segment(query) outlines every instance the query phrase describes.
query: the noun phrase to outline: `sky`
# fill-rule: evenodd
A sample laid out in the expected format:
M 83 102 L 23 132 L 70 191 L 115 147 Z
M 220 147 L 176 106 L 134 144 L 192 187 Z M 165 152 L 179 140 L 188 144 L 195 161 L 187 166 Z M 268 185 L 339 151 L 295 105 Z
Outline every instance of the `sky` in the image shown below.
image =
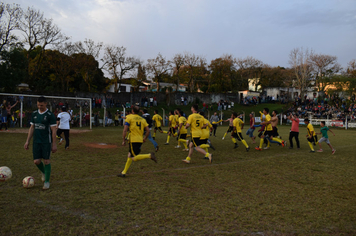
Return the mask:
M 42 11 L 46 18 L 51 18 L 73 42 L 89 39 L 106 44 L 126 47 L 128 56 L 135 56 L 143 60 L 154 58 L 160 53 L 168 59 L 172 59 L 175 54 L 188 52 L 205 57 L 208 62 L 229 53 L 236 58 L 254 57 L 271 66 L 281 66 L 288 67 L 289 54 L 293 48 L 300 48 L 312 50 L 316 53 L 337 56 L 338 62 L 343 68 L 347 67 L 348 62 L 356 58 L 356 0 L 204 0 L 30 0 L 19 0 L 13 1 L 5 0 L 4 3 L 17 3 L 23 8 L 31 6 Z

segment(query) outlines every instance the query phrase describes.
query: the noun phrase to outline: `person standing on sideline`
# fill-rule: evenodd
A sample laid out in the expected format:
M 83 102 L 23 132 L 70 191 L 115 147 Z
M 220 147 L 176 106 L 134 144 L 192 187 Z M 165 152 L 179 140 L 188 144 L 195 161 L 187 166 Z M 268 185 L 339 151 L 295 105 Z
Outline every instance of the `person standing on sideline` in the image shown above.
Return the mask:
M 214 135 L 215 138 L 216 136 L 216 132 L 218 124 L 219 119 L 220 120 L 217 114 L 217 112 L 213 112 L 215 113 L 212 115 L 210 119 L 210 123 L 212 124 Z M 211 136 L 211 133 L 210 134 Z
M 310 152 L 315 152 L 314 147 L 313 149 L 313 144 L 314 146 L 318 143 L 318 139 L 313 127 L 313 125 L 311 124 L 309 119 L 307 118 L 305 119 L 304 120 L 304 121 L 307 126 L 307 130 L 308 134 L 306 135 L 308 142 L 309 145 L 311 150 Z
M 57 137 L 61 138 L 58 144 L 61 145 L 63 142 L 64 141 L 62 137 L 61 136 L 62 133 L 64 133 L 65 141 L 66 141 L 65 148 L 67 151 L 69 148 L 69 136 L 70 126 L 71 116 L 67 111 L 66 106 L 62 106 L 61 110 L 62 112 L 58 114 L 57 119 L 57 127 L 56 125 L 57 131 Z
M 151 133 L 152 125 L 152 120 L 151 116 L 148 112 L 147 109 L 142 110 L 144 111 L 140 111 L 142 112 L 142 116 L 146 121 L 148 125 L 150 131 Z M 153 144 L 156 151 L 156 153 L 159 149 L 159 147 L 156 141 L 152 138 L 150 132 L 148 136 L 149 141 Z M 144 134 L 145 136 L 145 133 Z
M 11 109 L 17 105 L 18 101 L 18 99 L 15 104 L 11 106 L 10 101 L 8 105 L 6 105 L 6 101 L 5 100 L 3 106 L 2 115 L 0 129 L 1 131 L 3 124 L 5 127 L 5 131 L 8 131 L 8 127 L 10 127 L 10 123 L 9 114 L 11 118 Z
M 199 147 L 201 145 L 200 140 L 200 139 L 202 135 L 202 129 L 203 129 L 209 124 L 204 124 L 204 117 L 199 114 L 198 111 L 198 105 L 193 105 L 191 108 L 192 113 L 188 118 L 185 128 L 188 129 L 189 127 L 191 128 L 192 140 L 189 145 L 189 151 L 188 155 L 185 160 L 184 158 L 182 162 L 188 163 L 186 164 L 190 163 L 192 154 L 194 150 L 194 149 L 202 154 L 209 159 L 209 162 L 212 163 L 212 154 L 210 154 L 203 149 Z
M 289 116 L 288 119 L 292 121 L 292 124 L 290 132 L 289 137 L 290 146 L 289 149 L 293 149 L 293 138 L 294 136 L 297 145 L 297 149 L 300 149 L 299 136 L 299 122 L 300 122 L 298 117 L 297 114 L 294 113 Z
M 133 161 L 137 161 L 145 159 L 150 159 L 157 163 L 157 160 L 154 152 L 147 154 L 140 154 L 142 144 L 146 141 L 149 135 L 150 131 L 147 123 L 145 119 L 138 115 L 140 110 L 138 106 L 132 106 L 132 114 L 126 116 L 125 121 L 124 128 L 122 136 L 123 139 L 122 146 L 125 146 L 126 142 L 126 135 L 128 131 L 130 131 L 129 144 L 129 150 L 126 164 L 124 169 L 121 173 L 116 176 L 120 177 L 125 177 L 127 172 Z M 143 137 L 144 131 L 146 132 L 145 137 Z
M 257 137 L 253 136 L 253 133 L 255 129 L 254 124 L 255 126 L 255 120 L 253 112 L 252 114 L 251 112 L 249 116 L 250 118 L 250 128 L 247 130 L 246 135 L 250 135 L 249 136 L 252 140 L 253 142 L 251 143 L 255 144 L 255 138 Z
M 33 112 L 31 118 L 31 124 L 26 142 L 24 145 L 25 150 L 29 150 L 29 144 L 32 137 L 34 137 L 33 144 L 33 156 L 34 162 L 38 168 L 42 173 L 42 181 L 44 181 L 43 190 L 49 189 L 50 185 L 50 179 L 51 169 L 50 158 L 51 152 L 54 153 L 57 151 L 57 146 L 55 141 L 56 135 L 56 119 L 53 113 L 47 109 L 47 103 L 45 97 L 42 96 L 38 98 L 37 103 L 38 110 Z M 44 164 L 42 161 L 43 158 Z
M 332 154 L 334 154 L 336 151 L 332 146 L 328 138 L 327 130 L 328 131 L 330 131 L 335 137 L 335 133 L 330 129 L 326 126 L 325 125 L 325 121 L 321 121 L 320 127 L 321 125 L 321 130 L 320 130 L 321 132 L 317 134 L 322 134 L 322 138 L 318 141 L 320 149 L 316 152 L 323 152 L 323 150 L 321 144 L 322 142 L 326 142 L 331 149 L 332 150 Z

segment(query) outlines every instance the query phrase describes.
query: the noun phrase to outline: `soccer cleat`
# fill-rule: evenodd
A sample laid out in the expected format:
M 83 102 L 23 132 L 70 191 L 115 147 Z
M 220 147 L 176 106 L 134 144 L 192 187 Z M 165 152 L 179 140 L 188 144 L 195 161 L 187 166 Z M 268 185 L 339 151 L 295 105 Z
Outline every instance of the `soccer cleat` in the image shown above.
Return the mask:
M 61 138 L 58 144 L 59 145 L 61 145 L 63 142 L 64 141 L 63 138 Z
M 152 160 L 157 163 L 157 159 L 154 152 L 152 152 L 151 155 L 151 160 Z
M 45 182 L 45 174 L 43 172 L 41 178 L 42 182 Z
M 250 147 L 247 147 L 246 150 L 248 153 L 250 149 Z
M 46 190 L 50 188 L 50 183 L 49 182 L 45 182 L 43 188 L 43 190 Z
M 293 149 L 293 147 L 289 147 L 289 149 Z
M 336 151 L 336 149 L 333 149 L 332 152 L 333 155 Z
M 69 146 L 65 148 L 65 150 L 69 150 Z
M 165 143 L 164 145 L 169 145 L 169 143 Z
M 121 177 L 125 177 L 127 175 L 120 173 L 116 176 Z
M 176 148 L 180 148 L 182 147 L 178 145 L 176 146 L 174 147 Z
M 212 163 L 213 160 L 212 155 L 213 154 L 209 154 L 208 158 L 210 163 Z
M 271 148 L 267 146 L 267 147 L 262 148 L 266 150 L 270 149 Z
M 262 149 L 258 147 L 256 147 L 255 150 L 262 151 Z
M 316 151 L 318 152 L 323 152 L 323 149 L 319 149 L 319 150 Z
M 190 160 L 184 159 L 182 161 L 188 164 L 190 163 Z
M 157 146 L 155 150 L 157 153 L 159 150 L 159 146 Z
M 281 147 L 285 147 L 285 141 L 282 141 L 281 145 L 283 146 Z
M 312 153 L 316 152 L 314 150 L 310 150 L 311 154 Z
M 226 139 L 224 138 L 226 137 L 222 137 L 222 140 Z
M 238 148 L 238 144 L 236 142 L 234 148 L 234 149 Z

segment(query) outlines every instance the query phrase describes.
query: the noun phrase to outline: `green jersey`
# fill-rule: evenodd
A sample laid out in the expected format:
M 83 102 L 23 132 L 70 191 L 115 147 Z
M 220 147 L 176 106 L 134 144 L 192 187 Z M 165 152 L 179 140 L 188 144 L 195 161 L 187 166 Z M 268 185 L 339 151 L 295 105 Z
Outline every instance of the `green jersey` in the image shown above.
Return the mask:
M 51 112 L 47 109 L 46 111 L 42 113 L 41 114 L 39 110 L 33 112 L 31 118 L 31 125 L 34 125 L 34 136 L 33 134 L 34 139 L 33 143 L 41 143 L 45 144 L 52 143 L 52 137 L 51 126 L 56 126 L 56 119 L 53 113 Z
M 329 128 L 325 126 L 321 128 L 322 137 L 328 138 L 328 136 L 327 132 L 329 129 Z

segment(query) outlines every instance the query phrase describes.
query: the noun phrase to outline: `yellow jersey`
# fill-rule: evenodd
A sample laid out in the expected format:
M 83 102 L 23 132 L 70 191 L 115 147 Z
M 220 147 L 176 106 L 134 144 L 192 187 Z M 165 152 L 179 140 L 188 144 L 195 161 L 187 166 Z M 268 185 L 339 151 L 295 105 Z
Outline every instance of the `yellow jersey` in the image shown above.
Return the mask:
M 265 127 L 265 131 L 272 131 L 273 129 L 272 125 L 271 124 L 267 124 Z M 271 120 L 271 117 L 268 113 L 265 117 L 265 122 L 267 122 Z
M 237 133 L 241 133 L 241 129 L 243 122 L 240 118 L 235 118 L 233 121 L 233 125 L 236 129 L 235 132 Z
M 175 127 L 176 125 L 176 121 L 175 117 L 176 119 L 175 115 L 170 115 L 169 118 L 169 120 L 171 123 L 170 127 Z
M 178 122 L 179 120 L 179 125 L 182 124 L 182 127 L 180 129 L 180 134 L 187 134 L 187 128 L 186 130 L 185 126 L 187 122 L 186 118 L 182 116 L 180 118 L 179 116 Z
M 206 126 L 203 130 L 202 128 L 202 134 L 200 138 L 201 139 L 208 139 L 210 135 L 210 129 L 212 126 L 210 122 L 205 118 L 204 119 L 203 125 L 204 123 L 204 125 L 208 123 L 207 128 Z
M 152 119 L 154 122 L 154 126 L 158 128 L 162 126 L 161 125 L 162 118 L 159 114 L 155 114 L 152 118 Z
M 313 126 L 310 122 L 307 126 L 308 135 L 311 136 L 315 136 L 316 134 L 314 130 Z
M 173 115 L 175 116 L 176 126 L 179 125 L 179 115 Z
M 125 124 L 126 125 L 129 127 L 130 133 L 130 142 L 133 143 L 143 143 L 143 134 L 145 129 L 148 125 L 145 119 L 140 116 L 137 114 L 131 114 L 126 117 Z
M 204 117 L 197 113 L 192 113 L 188 118 L 187 123 L 189 123 L 190 124 L 191 132 L 193 138 L 200 138 L 202 134 L 202 127 L 204 124 Z

